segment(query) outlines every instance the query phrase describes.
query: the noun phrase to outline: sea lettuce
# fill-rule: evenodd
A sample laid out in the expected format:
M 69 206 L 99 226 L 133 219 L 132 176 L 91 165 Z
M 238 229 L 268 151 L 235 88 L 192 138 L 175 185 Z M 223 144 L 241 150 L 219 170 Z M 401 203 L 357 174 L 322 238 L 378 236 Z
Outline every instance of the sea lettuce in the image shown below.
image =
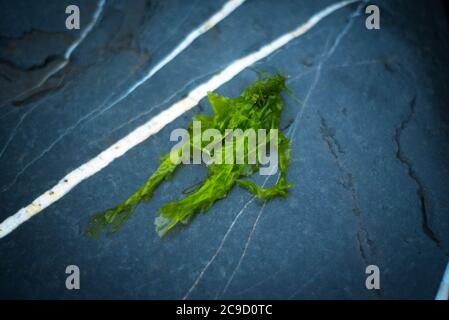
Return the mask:
M 224 164 L 213 163 L 208 166 L 208 176 L 200 185 L 188 191 L 188 195 L 180 200 L 167 203 L 161 209 L 155 220 L 156 231 L 161 236 L 180 223 L 186 224 L 193 219 L 196 214 L 207 211 L 215 202 L 225 197 L 236 183 L 249 191 L 263 201 L 279 196 L 287 196 L 287 189 L 293 185 L 287 181 L 286 174 L 290 158 L 290 142 L 279 129 L 280 118 L 283 107 L 283 102 L 281 94 L 286 88 L 284 77 L 280 75 L 261 77 L 245 90 L 239 97 L 233 98 L 224 97 L 212 92 L 207 95 L 214 115 L 195 115 L 194 120 L 201 121 L 201 130 L 216 129 L 225 136 L 225 129 L 252 129 L 256 130 L 261 129 L 278 129 L 278 138 L 279 176 L 275 185 L 264 189 L 251 181 L 242 179 L 255 173 L 261 166 L 259 160 L 254 164 Z M 110 233 L 116 232 L 123 225 L 140 202 L 150 200 L 155 189 L 165 180 L 171 177 L 179 165 L 170 160 L 170 152 L 161 157 L 161 161 L 158 167 L 145 183 L 125 201 L 113 208 L 108 209 L 102 213 L 93 215 L 90 223 L 87 229 L 87 233 L 92 236 L 97 236 L 107 227 Z M 251 152 L 259 152 L 259 144 L 255 150 L 250 150 L 245 143 L 245 160 Z M 226 148 L 222 148 L 222 157 L 228 155 Z M 189 144 L 193 146 L 193 137 L 191 133 Z M 192 123 L 187 130 L 192 133 Z M 181 157 L 181 148 L 176 156 Z

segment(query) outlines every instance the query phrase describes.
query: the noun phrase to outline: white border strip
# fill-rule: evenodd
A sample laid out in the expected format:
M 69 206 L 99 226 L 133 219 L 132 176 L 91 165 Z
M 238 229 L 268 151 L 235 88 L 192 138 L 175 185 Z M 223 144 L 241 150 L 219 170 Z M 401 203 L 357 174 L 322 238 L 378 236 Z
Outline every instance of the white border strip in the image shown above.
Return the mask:
M 200 85 L 189 93 L 187 97 L 177 102 L 142 125 L 86 163 L 69 173 L 52 188 L 37 198 L 33 202 L 5 220 L 0 225 L 0 238 L 4 237 L 32 217 L 60 199 L 79 183 L 100 171 L 117 158 L 121 156 L 134 147 L 144 141 L 183 114 L 198 104 L 200 100 L 206 96 L 207 92 L 215 90 L 254 63 L 266 57 L 291 41 L 307 32 L 323 19 L 337 10 L 360 0 L 346 0 L 331 5 L 309 18 L 309 20 L 290 32 L 283 35 L 256 51 L 233 62 L 221 72 L 215 75 L 206 82 Z

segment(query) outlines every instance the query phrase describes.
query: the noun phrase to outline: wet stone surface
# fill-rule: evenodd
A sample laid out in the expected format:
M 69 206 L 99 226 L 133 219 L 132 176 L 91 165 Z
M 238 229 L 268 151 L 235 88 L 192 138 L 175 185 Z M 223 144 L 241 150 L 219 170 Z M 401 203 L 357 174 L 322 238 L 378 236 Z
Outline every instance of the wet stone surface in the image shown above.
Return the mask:
M 287 176 L 295 185 L 286 199 L 274 199 L 265 205 L 237 187 L 205 214 L 198 215 L 187 227 L 179 228 L 160 240 L 152 224 L 158 209 L 165 203 L 180 198 L 183 190 L 202 180 L 206 174 L 205 166 L 185 166 L 156 191 L 151 202 L 140 205 L 119 233 L 94 240 L 83 235 L 90 216 L 118 203 L 142 184 L 157 166 L 160 155 L 170 150 L 169 134 L 173 129 L 186 127 L 194 114 L 210 111 L 206 100 L 75 188 L 70 193 L 0 241 L 0 298 L 185 298 L 236 298 L 273 299 L 334 298 L 342 299 L 415 298 L 433 299 L 449 255 L 449 234 L 448 63 L 448 21 L 440 2 L 373 1 L 381 10 L 381 30 L 366 30 L 364 12 L 356 16 L 357 3 L 336 11 L 305 34 L 243 72 L 217 90 L 221 95 L 236 96 L 257 78 L 257 70 L 277 71 L 289 77 L 288 86 L 305 105 L 286 95 L 282 122 L 292 138 L 292 164 Z M 0 87 L 0 220 L 4 220 L 57 183 L 57 181 L 166 108 L 234 60 L 249 53 L 299 25 L 333 1 L 248 1 L 196 41 L 120 103 L 106 110 L 107 102 L 119 97 L 171 51 L 193 29 L 222 7 L 224 1 L 107 1 L 95 22 L 96 1 L 0 1 Z M 65 6 L 76 2 L 81 12 L 81 31 L 65 29 Z M 375 292 L 365 289 L 365 267 L 374 264 L 380 268 L 381 290 Z M 81 270 L 81 290 L 65 289 L 65 267 L 74 264 Z M 66 60 L 66 49 L 80 37 L 84 26 L 92 22 L 94 27 Z

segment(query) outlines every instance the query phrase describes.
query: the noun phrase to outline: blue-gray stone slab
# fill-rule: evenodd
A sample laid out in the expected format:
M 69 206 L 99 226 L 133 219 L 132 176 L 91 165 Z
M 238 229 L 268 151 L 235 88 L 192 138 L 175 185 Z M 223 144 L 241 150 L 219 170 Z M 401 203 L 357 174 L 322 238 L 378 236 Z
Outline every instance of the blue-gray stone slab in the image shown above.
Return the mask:
M 185 296 L 207 264 L 207 269 L 188 297 L 196 299 L 343 299 L 434 298 L 448 258 L 449 245 L 448 46 L 449 29 L 443 5 L 438 1 L 379 1 L 381 30 L 367 30 L 363 5 L 360 15 L 354 16 L 357 3 L 335 12 L 301 37 L 247 69 L 217 90 L 221 95 L 236 96 L 256 79 L 259 69 L 288 75 L 288 85 L 298 100 L 286 95 L 282 122 L 292 139 L 292 161 L 287 177 L 295 184 L 286 199 L 275 199 L 263 205 L 241 189 L 236 186 L 224 200 L 218 202 L 207 213 L 198 215 L 187 227 L 179 228 L 160 240 L 152 223 L 159 207 L 182 196 L 182 191 L 205 178 L 206 170 L 203 166 L 185 166 L 156 191 L 151 202 L 141 205 L 118 233 L 95 240 L 83 235 L 90 216 L 118 203 L 144 182 L 158 164 L 159 156 L 170 149 L 169 135 L 172 129 L 186 127 L 194 114 L 210 111 L 206 100 L 72 190 L 67 195 L 0 241 L 0 298 L 60 298 L 179 299 Z M 67 174 L 164 109 L 232 61 L 251 52 L 302 23 L 333 1 L 250 0 L 205 34 L 128 97 L 108 110 L 104 108 L 142 77 L 192 30 L 222 6 L 223 1 L 107 1 L 98 22 L 72 55 L 67 65 L 30 94 L 22 95 L 41 80 L 81 33 L 65 29 L 65 6 L 76 3 L 80 7 L 82 26 L 92 20 L 96 7 L 95 1 L 1 1 L 0 33 L 0 220 L 4 220 L 48 189 Z M 379 265 L 381 279 L 379 292 L 365 289 L 365 267 Z M 73 263 L 81 269 L 81 290 L 67 290 L 65 268 Z M 227 232 L 241 210 L 232 230 Z

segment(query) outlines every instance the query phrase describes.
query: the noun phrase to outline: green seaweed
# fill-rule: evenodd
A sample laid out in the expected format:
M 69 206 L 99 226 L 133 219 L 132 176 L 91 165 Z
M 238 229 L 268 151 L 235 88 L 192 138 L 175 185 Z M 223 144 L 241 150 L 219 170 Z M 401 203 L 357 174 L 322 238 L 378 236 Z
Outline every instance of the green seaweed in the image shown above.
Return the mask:
M 208 166 L 208 175 L 203 182 L 188 189 L 187 194 L 183 199 L 165 204 L 160 210 L 159 215 L 155 220 L 156 230 L 160 236 L 164 235 L 176 225 L 189 223 L 196 214 L 207 211 L 215 202 L 225 197 L 236 183 L 249 191 L 263 201 L 279 196 L 287 196 L 287 189 L 293 185 L 288 182 L 286 177 L 290 156 L 290 142 L 279 129 L 280 116 L 283 108 L 283 102 L 281 94 L 286 88 L 284 76 L 278 75 L 259 78 L 238 97 L 234 98 L 227 98 L 211 92 L 207 96 L 213 111 L 213 115 L 195 115 L 194 120 L 201 121 L 201 131 L 212 128 L 218 129 L 223 136 L 226 129 L 256 129 L 278 129 L 279 177 L 275 185 L 264 189 L 252 181 L 240 179 L 253 175 L 260 167 L 259 159 L 255 164 L 221 164 L 213 163 Z M 86 233 L 91 236 L 98 236 L 107 226 L 110 234 L 120 229 L 140 202 L 150 200 L 155 189 L 165 180 L 171 177 L 179 165 L 172 162 L 169 153 L 162 157 L 158 168 L 140 188 L 122 203 L 99 214 L 93 215 Z M 245 143 L 244 155 L 246 160 L 252 152 L 259 152 L 260 143 L 255 150 L 249 150 Z M 198 146 L 192 133 L 189 142 L 190 148 L 197 147 L 203 149 L 205 145 Z M 223 147 L 222 157 L 229 156 L 229 152 Z M 176 156 L 181 157 L 181 147 Z M 189 133 L 193 132 L 191 123 Z M 264 141 L 268 146 L 271 141 Z

